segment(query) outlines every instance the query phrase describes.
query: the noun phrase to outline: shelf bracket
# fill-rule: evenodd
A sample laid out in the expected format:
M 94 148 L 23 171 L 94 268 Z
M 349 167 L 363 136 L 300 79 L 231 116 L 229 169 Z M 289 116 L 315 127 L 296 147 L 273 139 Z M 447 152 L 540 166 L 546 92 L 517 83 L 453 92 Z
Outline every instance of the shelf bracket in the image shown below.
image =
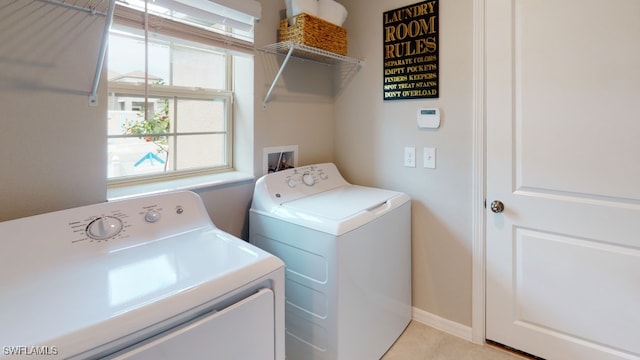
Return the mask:
M 106 16 L 104 30 L 101 44 L 99 52 L 93 84 L 89 96 L 89 106 L 98 106 L 97 92 L 103 66 L 107 50 L 108 41 L 109 37 L 109 33 L 112 23 L 116 0 L 110 0 L 108 11 Z
M 275 86 L 277 81 L 280 77 L 290 58 L 295 48 L 292 46 L 290 46 L 286 56 L 275 77 L 269 89 L 268 90 L 263 102 L 263 108 L 266 109 L 268 100 Z

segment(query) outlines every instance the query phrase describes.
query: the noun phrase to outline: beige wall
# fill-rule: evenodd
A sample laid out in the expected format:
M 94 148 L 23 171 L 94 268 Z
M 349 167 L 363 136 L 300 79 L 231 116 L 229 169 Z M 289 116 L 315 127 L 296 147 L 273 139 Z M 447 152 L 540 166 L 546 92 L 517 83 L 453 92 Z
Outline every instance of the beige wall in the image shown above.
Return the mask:
M 366 59 L 365 65 L 336 100 L 336 162 L 349 181 L 359 184 L 388 188 L 405 192 L 412 196 L 413 296 L 414 307 L 465 325 L 471 326 L 472 208 L 471 204 L 472 146 L 472 0 L 440 1 L 439 17 L 440 25 L 439 32 L 440 98 L 434 99 L 383 101 L 382 16 L 383 12 L 415 3 L 410 1 L 386 0 L 343 0 L 350 14 L 345 25 L 348 31 L 350 56 Z M 441 128 L 434 130 L 417 129 L 415 112 L 421 107 L 440 107 L 442 119 Z M 422 147 L 437 147 L 437 169 L 422 168 Z M 403 167 L 403 150 L 404 146 L 415 146 L 417 151 L 417 168 Z
M 104 23 L 104 17 L 79 14 L 76 10 L 49 7 L 37 1 L 0 5 L 0 221 L 54 210 L 104 201 L 106 196 L 106 95 L 97 107 L 90 107 L 88 95 L 91 90 Z M 102 76 L 100 94 L 106 94 L 106 77 Z

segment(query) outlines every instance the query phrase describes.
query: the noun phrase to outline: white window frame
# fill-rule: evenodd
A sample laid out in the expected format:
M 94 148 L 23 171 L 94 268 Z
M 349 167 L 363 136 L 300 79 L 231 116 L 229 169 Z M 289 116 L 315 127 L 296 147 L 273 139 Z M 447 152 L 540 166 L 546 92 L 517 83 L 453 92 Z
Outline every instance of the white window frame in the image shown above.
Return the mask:
M 233 52 L 252 53 L 254 49 L 253 43 L 240 39 L 180 23 L 169 19 L 165 19 L 117 4 L 113 20 L 116 24 L 139 29 L 144 29 L 145 25 L 142 19 L 149 18 L 148 31 L 184 40 L 188 42 L 196 42 L 206 46 L 220 48 L 227 53 L 226 60 L 226 90 L 193 89 L 188 87 L 170 86 L 163 85 L 159 86 L 113 82 L 108 82 L 108 94 L 112 93 L 151 98 L 159 97 L 168 98 L 213 99 L 223 99 L 225 104 L 225 150 L 226 164 L 222 166 L 182 170 L 174 170 L 158 173 L 120 177 L 108 179 L 108 186 L 115 186 L 132 185 L 138 183 L 148 183 L 178 178 L 233 171 L 233 130 L 234 126 L 233 109 L 233 103 L 234 95 L 232 90 L 233 78 Z M 171 132 L 164 134 L 156 134 L 159 136 L 176 137 L 181 134 L 175 132 L 176 126 L 170 126 Z M 127 137 L 130 135 L 107 135 L 107 138 Z M 159 23 L 163 26 L 157 30 L 151 25 Z M 212 132 L 203 132 L 204 135 Z

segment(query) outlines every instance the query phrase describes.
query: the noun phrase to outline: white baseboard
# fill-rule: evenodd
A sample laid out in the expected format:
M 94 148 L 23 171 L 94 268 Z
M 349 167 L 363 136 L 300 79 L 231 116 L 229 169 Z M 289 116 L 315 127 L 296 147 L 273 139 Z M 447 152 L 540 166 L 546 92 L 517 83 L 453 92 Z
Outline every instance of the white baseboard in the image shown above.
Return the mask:
M 413 307 L 412 312 L 412 319 L 416 321 L 439 330 L 458 337 L 468 341 L 472 341 L 472 328 L 468 326 L 449 320 L 423 310 Z

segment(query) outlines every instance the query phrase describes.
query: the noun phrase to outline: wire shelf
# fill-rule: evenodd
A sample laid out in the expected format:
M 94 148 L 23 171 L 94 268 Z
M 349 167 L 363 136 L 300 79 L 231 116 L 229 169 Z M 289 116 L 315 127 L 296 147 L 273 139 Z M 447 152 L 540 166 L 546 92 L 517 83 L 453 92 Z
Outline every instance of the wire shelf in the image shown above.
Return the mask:
M 97 95 L 100 77 L 107 51 L 109 31 L 112 23 L 116 0 L 86 0 L 80 3 L 76 0 L 36 0 L 43 3 L 74 10 L 80 12 L 84 12 L 89 16 L 93 16 L 97 15 L 106 17 L 97 63 L 93 83 L 88 95 L 89 99 L 89 106 L 97 106 L 98 102 L 98 97 Z
M 285 55 L 290 51 L 293 50 L 292 55 L 295 57 L 311 60 L 328 64 L 347 63 L 357 65 L 363 62 L 362 60 L 333 53 L 328 51 L 298 43 L 288 42 L 279 42 L 263 47 L 262 50 L 269 53 Z
M 321 49 L 297 43 L 289 42 L 280 42 L 265 46 L 259 50 L 268 53 L 285 56 L 285 58 L 280 67 L 264 99 L 263 104 L 265 108 L 278 79 L 279 79 L 290 58 L 295 58 L 303 60 L 307 60 L 324 64 L 331 66 L 338 65 L 348 65 L 345 67 L 341 67 L 340 71 L 344 74 L 342 83 L 346 83 L 355 72 L 363 65 L 364 61 L 359 59 L 354 58 L 337 54 Z

